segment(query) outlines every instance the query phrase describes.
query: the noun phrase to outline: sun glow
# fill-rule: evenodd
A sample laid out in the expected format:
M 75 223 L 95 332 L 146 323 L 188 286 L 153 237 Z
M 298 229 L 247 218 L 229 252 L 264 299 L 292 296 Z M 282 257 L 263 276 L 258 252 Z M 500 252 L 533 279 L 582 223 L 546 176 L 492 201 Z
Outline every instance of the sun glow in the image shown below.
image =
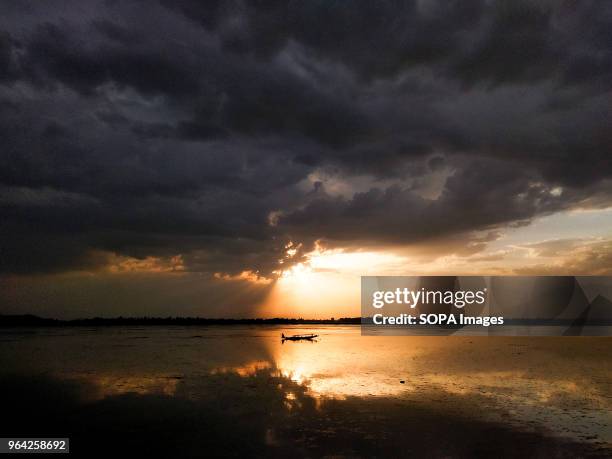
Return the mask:
M 359 276 L 363 275 L 400 273 L 405 269 L 407 262 L 406 258 L 394 254 L 370 251 L 348 251 L 344 249 L 326 249 L 317 244 L 313 251 L 304 254 L 305 261 L 297 263 L 282 271 L 277 271 L 281 280 L 295 279 L 296 280 L 307 281 L 313 273 L 326 273 L 349 274 Z M 295 257 L 296 247 L 290 242 L 287 252 L 287 258 Z
M 294 265 L 290 268 L 284 271 L 280 275 L 280 279 L 283 280 L 307 281 L 310 274 L 312 274 L 313 270 L 310 264 L 303 263 L 299 263 Z
M 302 261 L 289 265 L 291 260 L 299 253 L 299 247 L 290 242 L 286 247 L 286 255 L 281 265 L 287 265 L 287 268 L 276 272 L 278 278 L 262 310 L 262 315 L 271 316 L 319 318 L 359 316 L 360 275 L 380 275 L 400 272 L 406 264 L 406 259 L 393 254 L 368 251 L 348 251 L 344 249 L 325 249 L 318 243 L 313 251 L 301 255 Z

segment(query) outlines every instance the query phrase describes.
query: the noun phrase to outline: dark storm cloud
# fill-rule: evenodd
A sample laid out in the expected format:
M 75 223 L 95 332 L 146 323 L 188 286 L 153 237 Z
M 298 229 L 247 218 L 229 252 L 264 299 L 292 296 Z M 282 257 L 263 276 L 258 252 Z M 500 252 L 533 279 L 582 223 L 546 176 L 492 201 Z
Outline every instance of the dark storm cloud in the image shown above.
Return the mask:
M 113 37 L 106 43 L 89 47 L 81 43 L 78 31 L 67 33 L 63 27 L 48 23 L 43 23 L 35 29 L 26 47 L 25 57 L 22 61 L 25 71 L 31 74 L 32 80 L 44 82 L 62 83 L 86 95 L 91 91 L 107 82 L 113 82 L 119 85 L 132 87 L 145 94 L 166 93 L 171 92 L 177 96 L 197 92 L 199 84 L 196 67 L 191 69 L 188 61 L 173 58 L 169 51 L 150 49 L 139 49 Z M 93 23 L 93 29 L 100 31 L 100 23 Z M 102 28 L 104 37 L 109 37 L 108 30 Z
M 182 256 L 188 271 L 238 273 L 249 269 L 266 275 L 276 269 L 287 241 L 302 242 L 304 252 L 319 238 L 344 245 L 373 244 L 409 244 L 435 237 L 474 242 L 475 232 L 529 222 L 532 218 L 581 205 L 609 206 L 612 139 L 609 128 L 612 63 L 612 9 L 607 2 L 343 2 L 198 2 L 194 1 L 110 2 L 92 0 L 83 2 L 4 2 L 0 10 L 0 131 L 3 139 L 0 172 L 0 270 L 21 273 L 92 269 L 109 261 L 100 252 L 138 258 Z M 340 195 L 333 181 L 354 182 L 369 182 Z
M 15 77 L 15 65 L 13 55 L 13 44 L 10 36 L 7 32 L 0 31 L 0 81 L 12 81 Z
M 367 79 L 394 75 L 406 68 L 414 65 L 440 62 L 456 53 L 460 37 L 469 32 L 470 27 L 478 23 L 485 12 L 484 2 L 476 1 L 467 3 L 458 1 L 444 2 L 404 2 L 390 1 L 372 2 L 360 1 L 269 2 L 264 5 L 253 2 L 227 2 L 211 8 L 198 2 L 162 2 L 168 7 L 182 13 L 188 18 L 217 33 L 225 49 L 239 53 L 250 54 L 264 58 L 276 53 L 290 42 L 296 42 L 307 48 L 319 58 L 346 65 L 360 77 Z
M 364 244 L 375 234 L 378 243 L 399 244 L 409 242 L 419 242 L 432 238 L 451 237 L 455 234 L 466 233 L 476 228 L 486 230 L 511 221 L 520 222 L 537 215 L 542 215 L 561 210 L 568 205 L 566 199 L 551 192 L 550 188 L 537 182 L 537 176 L 525 172 L 520 165 L 513 165 L 496 160 L 470 160 L 463 158 L 462 162 L 465 167 L 447 179 L 444 190 L 436 200 L 425 199 L 413 190 L 396 186 L 383 189 L 373 188 L 366 192 L 357 193 L 350 199 L 330 196 L 323 190 L 306 206 L 282 216 L 278 223 L 291 234 L 304 238 L 311 234 L 324 234 L 330 239 L 350 244 Z M 466 243 L 470 243 L 470 238 L 465 236 Z

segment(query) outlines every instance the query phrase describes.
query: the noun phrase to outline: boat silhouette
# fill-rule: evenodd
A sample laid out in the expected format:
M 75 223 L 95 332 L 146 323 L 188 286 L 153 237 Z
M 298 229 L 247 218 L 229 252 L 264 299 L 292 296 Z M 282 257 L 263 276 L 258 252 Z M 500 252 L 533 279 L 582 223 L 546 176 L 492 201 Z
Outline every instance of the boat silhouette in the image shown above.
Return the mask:
M 319 336 L 315 334 L 300 334 L 287 336 L 282 333 L 281 334 L 281 340 L 283 341 L 288 340 L 292 341 L 307 340 L 311 341 L 315 338 Z

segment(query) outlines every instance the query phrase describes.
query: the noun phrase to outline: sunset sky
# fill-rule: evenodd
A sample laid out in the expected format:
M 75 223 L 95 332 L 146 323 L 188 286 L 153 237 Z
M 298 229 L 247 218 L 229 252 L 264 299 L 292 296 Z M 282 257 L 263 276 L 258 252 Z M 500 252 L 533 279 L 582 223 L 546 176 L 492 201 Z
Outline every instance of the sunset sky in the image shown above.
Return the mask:
M 283 2 L 167 0 L 156 1 L 41 1 L 2 0 L 0 10 L 0 312 L 63 318 L 99 316 L 308 317 L 359 316 L 359 275 L 474 274 L 612 274 L 612 2 L 562 1 L 350 1 Z

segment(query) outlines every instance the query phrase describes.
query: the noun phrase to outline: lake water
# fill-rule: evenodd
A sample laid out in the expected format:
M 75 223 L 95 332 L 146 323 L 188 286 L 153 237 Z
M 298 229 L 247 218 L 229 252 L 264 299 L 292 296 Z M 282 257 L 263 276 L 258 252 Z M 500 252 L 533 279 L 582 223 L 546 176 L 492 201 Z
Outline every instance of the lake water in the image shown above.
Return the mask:
M 162 454 L 168 457 L 241 456 L 355 457 L 428 455 L 432 457 L 469 457 L 475 455 L 517 457 L 533 456 L 550 457 L 603 456 L 612 454 L 612 339 L 592 337 L 565 338 L 545 337 L 483 337 L 361 336 L 359 326 L 283 327 L 269 326 L 214 326 L 206 327 L 173 327 L 41 328 L 0 330 L 0 386 L 4 420 L 9 420 L 2 437 L 71 437 L 71 453 L 103 457 L 121 449 L 134 454 Z M 316 342 L 280 342 L 280 334 L 313 332 L 320 335 Z

